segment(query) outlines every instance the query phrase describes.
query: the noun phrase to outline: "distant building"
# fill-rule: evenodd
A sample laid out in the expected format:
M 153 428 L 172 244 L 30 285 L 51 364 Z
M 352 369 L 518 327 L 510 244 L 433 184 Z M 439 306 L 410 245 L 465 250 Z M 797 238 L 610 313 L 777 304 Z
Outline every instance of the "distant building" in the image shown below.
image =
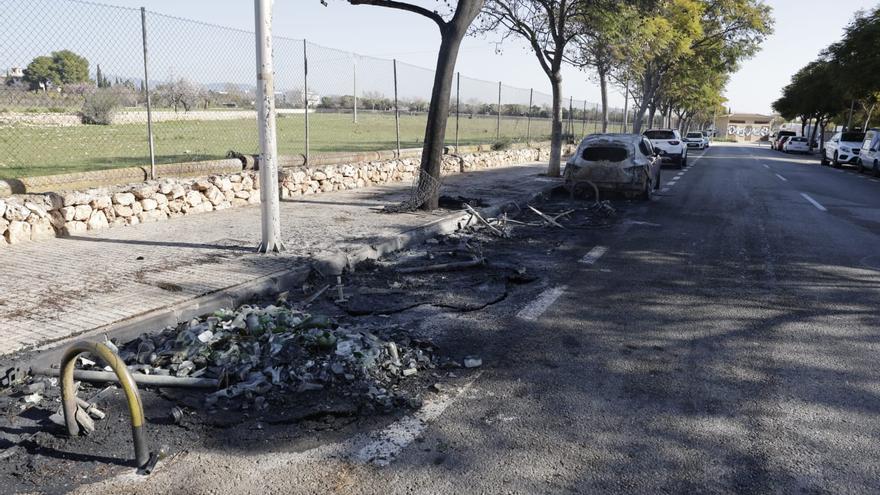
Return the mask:
M 757 141 L 772 134 L 772 124 L 777 117 L 769 115 L 755 114 L 743 114 L 733 113 L 726 115 L 717 117 L 715 121 L 716 137 L 723 138 L 733 139 L 740 142 L 748 142 Z
M 24 77 L 24 70 L 20 67 L 10 67 L 4 74 L 0 74 L 0 84 L 14 84 L 20 82 Z

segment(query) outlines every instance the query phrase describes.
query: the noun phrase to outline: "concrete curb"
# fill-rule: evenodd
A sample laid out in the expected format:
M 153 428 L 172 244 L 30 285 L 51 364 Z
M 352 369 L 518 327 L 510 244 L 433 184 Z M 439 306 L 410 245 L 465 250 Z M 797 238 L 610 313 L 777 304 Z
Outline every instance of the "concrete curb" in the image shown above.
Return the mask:
M 235 307 L 258 298 L 281 292 L 306 281 L 313 269 L 325 277 L 338 275 L 347 269 L 354 270 L 357 264 L 367 260 L 374 260 L 394 252 L 419 244 L 432 237 L 450 233 L 468 225 L 469 214 L 456 212 L 405 232 L 377 244 L 365 246 L 349 253 L 338 251 L 315 259 L 311 265 L 284 270 L 169 306 L 152 310 L 117 322 L 45 343 L 36 348 L 17 355 L 17 359 L 11 359 L 15 354 L 0 356 L 0 380 L 14 367 L 26 373 L 32 366 L 49 367 L 58 363 L 66 346 L 75 341 L 101 339 L 105 336 L 125 340 L 131 339 L 143 333 L 150 333 L 223 308 Z M 546 195 L 562 183 L 549 184 L 529 196 L 499 205 L 477 209 L 486 218 L 517 210 L 523 205 Z

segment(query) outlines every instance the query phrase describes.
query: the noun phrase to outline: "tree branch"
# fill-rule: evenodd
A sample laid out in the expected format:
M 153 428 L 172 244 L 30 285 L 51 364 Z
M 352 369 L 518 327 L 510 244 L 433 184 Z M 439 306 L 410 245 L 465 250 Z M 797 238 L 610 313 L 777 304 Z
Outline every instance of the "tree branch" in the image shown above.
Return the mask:
M 372 5 L 407 11 L 419 14 L 432 20 L 442 29 L 446 28 L 447 23 L 438 13 L 419 6 L 395 0 L 347 0 L 352 5 Z

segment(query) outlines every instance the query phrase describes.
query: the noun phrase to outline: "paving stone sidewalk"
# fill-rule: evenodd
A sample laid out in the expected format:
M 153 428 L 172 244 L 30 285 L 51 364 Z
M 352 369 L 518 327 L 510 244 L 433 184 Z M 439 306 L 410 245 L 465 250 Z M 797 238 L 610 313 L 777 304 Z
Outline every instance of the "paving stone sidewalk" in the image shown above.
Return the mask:
M 260 237 L 260 205 L 184 217 L 162 222 L 101 231 L 91 234 L 9 246 L 0 249 L 0 355 L 93 329 L 288 269 L 309 264 L 312 257 L 328 250 L 350 250 L 394 236 L 440 218 L 450 212 L 388 214 L 375 211 L 385 205 L 397 203 L 408 197 L 410 184 L 404 183 L 311 196 L 281 202 L 282 227 L 287 251 L 278 255 L 259 255 L 254 252 Z M 545 164 L 525 164 L 444 177 L 443 193 L 483 199 L 491 205 L 522 199 L 548 186 L 554 180 L 541 177 Z

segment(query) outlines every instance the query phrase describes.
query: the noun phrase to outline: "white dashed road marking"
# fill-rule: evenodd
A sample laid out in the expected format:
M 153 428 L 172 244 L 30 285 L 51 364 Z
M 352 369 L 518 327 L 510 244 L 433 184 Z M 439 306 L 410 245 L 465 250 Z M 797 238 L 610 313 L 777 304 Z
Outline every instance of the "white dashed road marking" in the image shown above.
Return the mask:
M 787 182 L 788 180 L 784 177 L 781 175 L 777 173 L 778 174 L 775 174 L 777 178 L 778 178 L 783 181 Z
M 677 183 L 673 181 L 671 181 L 666 184 L 668 186 L 673 186 Z
M 608 250 L 608 248 L 604 246 L 594 246 L 580 261 L 580 263 L 591 265 L 595 264 L 598 259 L 602 257 Z
M 807 194 L 805 193 L 801 193 L 801 196 L 809 202 L 815 207 L 821 211 L 827 211 L 827 209 L 822 205 Z
M 762 164 L 762 166 L 769 170 L 771 168 L 766 164 Z
M 669 192 L 671 189 L 669 187 L 665 187 L 661 189 L 661 192 L 664 193 Z
M 568 286 L 561 286 L 557 287 L 549 288 L 540 294 L 537 299 L 531 302 L 517 313 L 517 317 L 524 320 L 531 321 L 537 320 L 566 290 Z

